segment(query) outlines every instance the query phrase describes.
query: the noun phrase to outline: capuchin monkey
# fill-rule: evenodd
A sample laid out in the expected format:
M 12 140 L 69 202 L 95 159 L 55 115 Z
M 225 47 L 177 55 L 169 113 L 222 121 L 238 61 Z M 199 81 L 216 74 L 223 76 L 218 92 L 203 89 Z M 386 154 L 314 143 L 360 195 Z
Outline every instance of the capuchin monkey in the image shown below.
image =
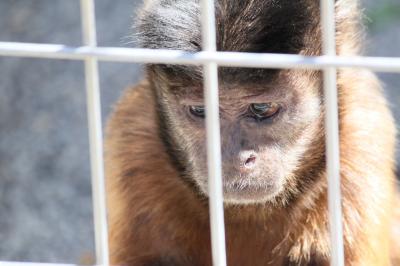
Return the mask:
M 323 83 L 321 72 L 316 70 L 260 69 L 219 67 L 219 72 L 223 186 L 228 266 L 298 265 L 329 265 L 330 258 L 324 118 Z M 115 265 L 144 266 L 206 266 L 212 264 L 209 219 L 205 116 L 202 67 L 161 64 L 149 64 L 146 68 L 146 80 L 124 93 L 109 121 L 106 142 L 106 162 L 109 208 L 111 262 Z M 396 189 L 394 171 L 395 125 L 378 81 L 370 71 L 362 69 L 338 69 L 341 169 L 341 181 L 345 258 L 346 265 L 367 266 L 400 265 L 395 238 Z M 216 0 L 217 51 L 298 54 L 308 56 L 321 56 L 321 33 L 319 0 Z M 138 16 L 136 38 L 142 48 L 185 50 L 191 52 L 202 51 L 199 0 L 154 0 L 146 3 Z M 356 0 L 337 0 L 336 5 L 336 23 L 337 54 L 344 56 L 358 55 L 362 39 L 359 8 Z

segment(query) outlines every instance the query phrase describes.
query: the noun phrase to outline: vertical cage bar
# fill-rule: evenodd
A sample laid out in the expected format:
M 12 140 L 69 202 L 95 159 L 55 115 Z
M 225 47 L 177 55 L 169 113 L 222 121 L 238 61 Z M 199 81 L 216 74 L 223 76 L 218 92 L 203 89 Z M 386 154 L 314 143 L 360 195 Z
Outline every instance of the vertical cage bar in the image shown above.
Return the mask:
M 98 265 L 109 266 L 109 261 L 107 219 L 104 171 L 103 144 L 101 114 L 101 102 L 100 93 L 98 63 L 95 58 L 87 58 L 85 61 L 85 70 L 87 97 L 88 123 L 89 128 L 90 150 L 92 185 L 92 192 L 95 235 L 96 261 Z M 83 33 L 84 44 L 93 47 L 97 46 L 95 15 L 95 8 L 93 0 L 81 0 L 81 13 Z
M 333 67 L 328 67 L 323 70 L 324 85 L 325 105 L 326 114 L 325 117 L 326 139 L 327 172 L 328 176 L 328 200 L 329 218 L 331 245 L 331 265 L 336 266 L 344 266 L 344 260 L 343 232 L 340 181 L 340 158 L 339 137 L 338 104 L 337 79 L 337 70 Z M 336 50 L 335 7 L 334 0 L 321 0 L 321 15 L 323 46 L 323 54 L 331 56 L 336 56 Z
M 210 212 L 211 234 L 213 266 L 226 266 L 226 257 L 224 215 L 222 183 L 221 158 L 221 146 L 220 133 L 219 110 L 218 70 L 217 63 L 208 63 L 204 65 L 204 78 L 205 100 L 206 109 L 207 147 L 208 172 L 209 178 L 209 196 Z M 215 14 L 214 0 L 202 0 L 201 5 L 202 17 L 201 15 L 202 31 L 202 37 L 203 51 L 216 52 L 216 37 Z

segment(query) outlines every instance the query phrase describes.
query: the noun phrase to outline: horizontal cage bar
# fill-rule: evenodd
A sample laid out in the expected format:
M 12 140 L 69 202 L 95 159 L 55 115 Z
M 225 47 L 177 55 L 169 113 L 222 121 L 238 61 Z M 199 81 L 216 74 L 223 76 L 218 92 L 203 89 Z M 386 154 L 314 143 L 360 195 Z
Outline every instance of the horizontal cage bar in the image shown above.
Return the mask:
M 77 265 L 72 264 L 68 264 L 50 263 L 42 263 L 24 262 L 16 262 L 0 261 L 0 266 L 79 266 Z M 94 264 L 93 266 L 95 266 Z
M 220 66 L 233 67 L 266 68 L 295 68 L 322 69 L 326 67 L 346 68 L 350 67 L 359 68 L 367 68 L 379 72 L 400 72 L 400 58 L 396 57 L 368 57 L 356 56 L 352 57 L 344 56 L 325 56 L 310 57 L 298 55 L 286 54 L 266 54 L 231 52 L 206 52 L 191 53 L 183 51 L 173 50 L 164 50 L 129 48 L 101 47 L 70 47 L 62 45 L 48 44 L 14 43 L 12 42 L 0 42 L 0 56 L 27 57 L 54 59 L 77 60 L 84 60 L 90 56 L 102 61 L 119 62 L 154 63 L 198 65 L 202 65 L 212 62 L 216 63 Z

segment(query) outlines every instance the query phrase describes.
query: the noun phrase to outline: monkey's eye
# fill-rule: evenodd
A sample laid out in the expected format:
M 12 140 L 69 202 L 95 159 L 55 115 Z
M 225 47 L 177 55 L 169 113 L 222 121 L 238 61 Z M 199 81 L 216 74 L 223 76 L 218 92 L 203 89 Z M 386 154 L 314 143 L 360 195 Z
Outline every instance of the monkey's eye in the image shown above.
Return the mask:
M 274 117 L 278 113 L 280 109 L 280 105 L 276 103 L 259 103 L 255 104 L 251 104 L 249 108 L 251 113 L 252 113 L 257 120 L 262 120 Z
M 189 109 L 190 113 L 195 116 L 197 117 L 204 118 L 205 116 L 205 107 L 203 106 L 190 106 Z

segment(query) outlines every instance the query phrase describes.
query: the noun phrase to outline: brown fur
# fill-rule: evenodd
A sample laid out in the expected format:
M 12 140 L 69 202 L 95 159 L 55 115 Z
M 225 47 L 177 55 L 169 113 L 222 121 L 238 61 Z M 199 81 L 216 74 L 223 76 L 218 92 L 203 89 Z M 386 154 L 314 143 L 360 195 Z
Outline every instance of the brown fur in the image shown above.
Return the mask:
M 106 147 L 111 251 L 113 264 L 132 265 L 211 265 L 209 220 L 207 201 L 194 191 L 181 177 L 173 165 L 159 136 L 154 96 L 146 82 L 128 91 L 117 106 L 108 126 Z M 375 77 L 367 71 L 343 71 L 339 77 L 340 95 L 341 168 L 346 258 L 346 265 L 389 265 L 389 232 L 392 219 L 394 188 L 393 162 L 395 131 L 392 119 Z M 323 176 L 292 204 L 284 208 L 265 205 L 233 206 L 225 208 L 226 230 L 229 265 L 328 265 L 329 243 L 327 227 L 326 177 L 324 171 Z
M 188 161 L 194 157 L 206 157 L 201 144 L 189 140 L 204 140 L 204 128 L 186 119 L 177 95 L 186 93 L 201 99 L 201 68 L 166 65 L 150 65 L 147 69 L 147 80 L 126 92 L 117 105 L 108 125 L 106 144 L 106 165 L 108 188 L 111 258 L 113 264 L 136 266 L 211 265 L 210 232 L 206 186 L 199 190 L 199 176 L 205 178 L 204 166 L 195 174 Z M 279 135 L 276 139 L 289 142 L 288 148 L 299 145 L 296 141 L 312 138 L 300 159 L 301 164 L 286 177 L 283 193 L 266 202 L 255 201 L 251 204 L 225 204 L 225 213 L 227 253 L 229 266 L 288 265 L 329 265 L 330 249 L 329 242 L 323 111 L 309 103 L 316 97 L 321 98 L 321 81 L 319 72 L 311 71 L 271 70 L 232 68 L 220 68 L 221 89 L 220 94 L 222 111 L 249 103 L 241 100 L 246 88 L 262 87 L 265 98 L 279 96 L 279 100 L 293 96 L 288 102 L 289 107 L 297 106 L 291 119 L 281 121 L 270 127 L 254 126 L 247 137 Z M 346 265 L 355 266 L 390 266 L 390 255 L 394 266 L 400 265 L 398 241 L 390 242 L 391 226 L 396 229 L 395 210 L 395 191 L 394 160 L 395 132 L 394 122 L 375 76 L 371 72 L 363 70 L 339 70 L 338 75 L 340 118 L 341 182 Z M 320 55 L 320 40 L 318 3 L 313 0 L 302 0 L 295 4 L 288 0 L 271 1 L 267 0 L 217 0 L 218 46 L 219 50 L 296 53 L 307 55 Z M 143 47 L 199 51 L 200 36 L 197 1 L 175 0 L 155 0 L 150 2 L 141 14 L 139 39 Z M 339 55 L 353 55 L 358 53 L 360 36 L 357 0 L 336 0 L 337 33 L 337 50 Z M 232 147 L 239 142 L 233 141 L 226 145 L 230 119 L 221 119 L 223 155 L 237 152 Z M 267 171 L 274 167 L 289 167 L 288 157 L 276 156 L 260 167 Z M 233 175 L 234 164 L 224 168 L 225 176 Z M 313 108 L 316 117 L 304 115 Z M 311 117 L 312 121 L 306 126 L 301 125 Z

